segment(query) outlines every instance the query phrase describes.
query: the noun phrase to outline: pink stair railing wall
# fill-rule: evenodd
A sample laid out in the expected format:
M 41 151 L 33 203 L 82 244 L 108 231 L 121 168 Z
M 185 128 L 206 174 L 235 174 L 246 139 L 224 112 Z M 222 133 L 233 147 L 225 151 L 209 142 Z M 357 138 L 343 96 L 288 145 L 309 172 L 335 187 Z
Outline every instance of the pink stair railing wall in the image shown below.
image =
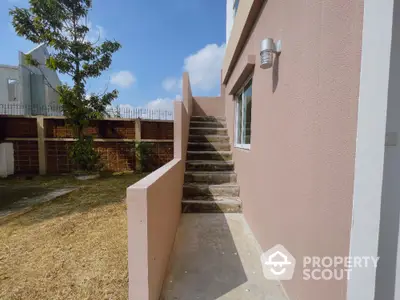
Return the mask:
M 184 180 L 185 164 L 190 122 L 193 106 L 193 98 L 188 73 L 183 73 L 183 101 L 174 101 L 174 159 L 127 189 L 128 244 L 129 300 L 158 300 L 160 296 L 164 279 L 167 269 L 181 215 L 182 188 Z

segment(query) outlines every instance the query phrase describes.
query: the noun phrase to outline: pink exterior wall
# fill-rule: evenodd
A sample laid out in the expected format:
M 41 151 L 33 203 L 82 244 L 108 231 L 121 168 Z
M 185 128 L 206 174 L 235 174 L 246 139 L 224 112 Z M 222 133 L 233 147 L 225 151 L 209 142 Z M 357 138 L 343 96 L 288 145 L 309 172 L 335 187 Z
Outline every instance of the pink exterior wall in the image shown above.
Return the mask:
M 129 282 L 129 300 L 159 300 L 163 283 L 180 218 L 185 166 L 185 162 L 189 129 L 189 125 L 192 108 L 192 98 L 190 84 L 187 72 L 183 77 L 183 102 L 174 102 L 174 159 L 170 162 L 127 189 L 128 223 L 128 260 Z
M 235 168 L 238 175 L 245 216 L 264 251 L 278 243 L 284 245 L 298 260 L 302 266 L 302 256 L 348 256 L 352 213 L 352 199 L 355 156 L 357 113 L 360 73 L 363 8 L 363 0 L 324 0 L 292 1 L 270 0 L 265 3 L 226 87 L 225 95 L 227 120 L 232 143 L 234 128 L 234 101 L 229 92 L 241 73 L 240 67 L 248 55 L 255 54 L 257 58 L 253 78 L 251 150 L 234 149 Z M 346 300 L 346 281 L 306 281 L 302 279 L 301 269 L 297 268 L 294 280 L 282 282 L 291 299 L 302 300 Z M 282 53 L 272 69 L 261 70 L 259 60 L 260 42 L 268 36 L 282 41 Z
M 196 116 L 225 116 L 225 105 L 224 101 L 222 97 L 193 97 L 193 115 Z

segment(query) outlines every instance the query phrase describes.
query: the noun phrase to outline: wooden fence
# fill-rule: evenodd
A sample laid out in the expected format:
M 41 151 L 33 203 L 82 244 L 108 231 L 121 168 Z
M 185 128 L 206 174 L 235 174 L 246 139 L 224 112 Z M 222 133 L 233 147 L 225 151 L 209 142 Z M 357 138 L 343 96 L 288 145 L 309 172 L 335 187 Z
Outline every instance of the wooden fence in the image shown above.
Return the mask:
M 94 137 L 94 148 L 100 153 L 104 169 L 110 171 L 134 171 L 141 167 L 146 171 L 152 171 L 170 161 L 173 157 L 173 121 L 165 120 L 146 120 L 136 119 L 132 120 L 120 119 L 105 119 L 91 122 L 86 132 Z M 11 116 L 0 116 L 0 141 L 12 142 L 14 146 L 15 173 L 24 173 L 57 174 L 71 172 L 74 168 L 68 156 L 68 150 L 71 144 L 75 139 L 71 128 L 67 125 L 64 117 L 53 117 L 39 116 L 35 117 Z M 147 155 L 144 161 L 137 160 L 135 143 L 145 143 Z

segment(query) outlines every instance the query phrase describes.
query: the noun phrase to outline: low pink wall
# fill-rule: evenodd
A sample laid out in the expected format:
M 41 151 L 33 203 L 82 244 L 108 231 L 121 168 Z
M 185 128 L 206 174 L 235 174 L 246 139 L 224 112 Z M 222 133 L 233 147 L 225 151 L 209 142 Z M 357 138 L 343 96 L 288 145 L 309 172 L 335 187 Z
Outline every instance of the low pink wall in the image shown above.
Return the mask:
M 251 150 L 234 149 L 233 155 L 245 217 L 262 247 L 265 251 L 276 244 L 283 244 L 297 259 L 298 267 L 293 280 L 282 282 L 291 300 L 345 300 L 347 280 L 302 280 L 302 256 L 348 256 L 352 214 L 352 202 L 355 156 L 357 117 L 361 54 L 363 10 L 363 0 L 322 0 L 294 1 L 268 0 L 262 8 L 237 64 L 227 84 L 225 94 L 227 123 L 232 144 L 234 135 L 234 98 L 229 92 L 241 73 L 240 69 L 248 55 L 257 55 L 253 77 L 252 118 L 251 129 Z M 260 42 L 267 37 L 282 41 L 282 52 L 272 68 L 265 70 L 260 68 Z
M 129 291 L 129 299 L 158 300 L 160 295 L 171 252 L 173 247 L 175 236 L 179 223 L 181 212 L 182 186 L 184 175 L 184 162 L 180 159 L 175 159 L 127 189 L 128 223 Z
M 192 110 L 192 97 L 189 78 L 187 72 L 183 76 L 183 101 L 175 101 L 174 106 L 174 159 L 170 162 L 127 189 L 128 223 L 128 260 L 129 282 L 129 300 L 158 300 L 161 292 L 163 283 L 180 218 L 186 156 L 190 118 Z
M 184 71 L 182 81 L 183 98 L 183 102 L 187 111 L 188 115 L 190 116 L 192 115 L 193 107 L 193 99 L 189 75 L 186 71 L 185 73 Z
M 190 119 L 184 105 L 183 101 L 174 101 L 174 119 L 175 117 L 174 124 L 174 158 L 179 158 L 185 160 L 186 156 L 188 137 L 189 131 L 188 131 Z
M 180 148 L 182 149 L 180 157 L 184 160 L 186 159 L 186 155 L 187 147 L 189 136 L 189 131 L 190 119 L 192 115 L 193 109 L 193 99 L 192 95 L 191 86 L 188 73 L 186 71 L 183 75 L 182 85 L 183 91 L 183 104 L 182 108 L 175 108 L 180 111 L 179 115 L 181 119 L 179 120 L 175 120 L 175 124 L 182 124 L 177 126 L 179 126 L 182 128 L 181 132 L 181 136 L 176 135 L 173 137 L 177 139 L 181 138 L 182 139 Z
M 225 105 L 224 101 L 222 97 L 193 97 L 193 115 L 196 116 L 215 116 L 219 117 L 221 116 L 225 116 Z

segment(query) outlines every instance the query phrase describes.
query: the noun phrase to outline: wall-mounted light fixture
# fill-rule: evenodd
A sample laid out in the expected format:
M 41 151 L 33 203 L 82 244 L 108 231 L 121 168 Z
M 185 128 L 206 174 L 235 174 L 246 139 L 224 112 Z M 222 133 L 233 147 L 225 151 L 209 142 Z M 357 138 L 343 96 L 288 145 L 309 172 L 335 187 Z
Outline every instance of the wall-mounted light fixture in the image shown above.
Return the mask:
M 267 38 L 262 41 L 261 44 L 260 59 L 261 57 L 261 68 L 264 69 L 268 69 L 272 67 L 273 63 L 273 54 L 280 54 L 281 52 L 281 42 L 280 40 L 275 43 L 273 39 L 271 38 Z

